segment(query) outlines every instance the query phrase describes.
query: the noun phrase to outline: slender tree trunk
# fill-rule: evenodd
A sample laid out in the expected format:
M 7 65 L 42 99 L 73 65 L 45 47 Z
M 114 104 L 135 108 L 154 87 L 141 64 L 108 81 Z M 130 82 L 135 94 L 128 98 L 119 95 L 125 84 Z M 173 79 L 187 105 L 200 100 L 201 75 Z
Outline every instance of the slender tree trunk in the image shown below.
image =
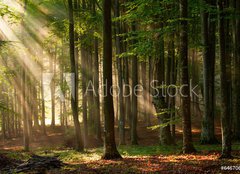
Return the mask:
M 148 84 L 148 88 L 147 92 L 149 93 L 148 96 L 148 106 L 149 112 L 147 114 L 147 120 L 148 118 L 147 122 L 148 126 L 151 126 L 151 116 L 152 114 L 150 108 L 151 110 L 152 102 L 152 96 L 153 92 L 151 82 L 152 84 L 153 76 L 153 69 L 152 71 L 153 65 L 152 67 L 153 58 L 150 56 L 149 55 L 148 62 L 148 66 L 149 64 L 148 71 L 148 77 L 149 79 Z
M 188 66 L 188 23 L 186 19 L 187 17 L 188 19 L 188 1 L 186 0 L 180 0 L 180 18 L 182 19 L 180 25 L 180 55 L 181 75 L 181 85 L 186 85 L 182 88 L 181 92 L 182 98 L 181 111 L 183 123 L 183 153 L 191 153 L 196 151 L 192 143 L 192 137 L 191 122 L 190 101 L 189 77 Z
M 65 90 L 63 91 L 63 86 L 64 84 L 63 77 L 64 67 L 63 62 L 60 58 L 60 63 L 59 61 L 60 65 L 60 87 L 63 92 L 63 98 L 60 98 L 60 115 L 61 127 L 65 128 L 64 127 L 64 115 L 67 113 L 64 113 L 64 108 L 63 110 L 64 105 L 63 103 L 65 102 L 64 93 L 65 95 Z M 61 55 L 63 56 L 63 49 L 62 47 L 62 51 Z M 63 48 L 63 44 L 62 42 L 62 46 Z
M 129 59 L 126 55 L 126 57 L 123 57 L 123 65 L 122 69 L 123 77 L 123 93 L 124 103 L 124 107 L 125 121 L 126 119 L 131 130 L 131 98 L 130 93 L 129 72 Z M 120 45 L 122 46 L 122 50 L 123 52 L 127 52 L 127 44 L 128 43 L 124 42 Z M 123 23 L 122 31 L 123 33 L 127 33 L 127 27 L 125 23 Z M 122 40 L 126 39 L 127 38 L 123 37 Z
M 118 21 L 115 22 L 116 34 L 116 50 L 118 75 L 118 86 L 119 92 L 118 90 L 119 104 L 119 143 L 120 145 L 124 145 L 125 143 L 125 119 L 124 108 L 123 93 L 123 89 L 122 64 L 122 58 L 119 57 L 119 55 L 123 53 L 122 47 L 123 49 L 121 37 L 119 36 L 121 33 L 120 22 Z M 119 0 L 115 0 L 115 4 L 114 8 L 115 18 L 118 18 L 120 15 L 119 4 Z
M 215 35 L 216 25 L 214 20 L 215 16 L 211 12 L 207 12 L 206 9 L 202 14 L 202 28 L 203 52 L 203 69 L 204 91 L 204 113 L 202 122 L 201 143 L 204 144 L 210 144 L 217 143 L 217 141 L 215 135 L 214 126 L 215 104 L 215 90 L 214 86 L 215 76 Z M 212 5 L 214 8 L 216 5 L 216 1 L 212 0 L 211 4 L 207 3 L 208 5 Z
M 3 109 L 1 112 L 2 117 L 1 121 L 3 122 L 1 122 L 2 134 L 3 142 L 6 138 L 6 113 Z M 2 83 L 1 85 L 1 99 L 4 99 L 4 92 L 3 94 L 4 91 L 4 87 Z
M 88 127 L 87 110 L 87 103 L 86 86 L 86 68 L 85 64 L 86 66 L 85 59 L 87 58 L 86 56 L 86 52 L 84 48 L 81 48 L 81 67 L 82 83 L 82 110 L 83 108 L 82 112 L 83 116 L 84 132 L 84 142 L 85 146 L 87 145 L 88 133 Z
M 147 77 L 146 79 L 147 71 L 146 61 L 142 61 L 144 62 L 141 62 L 141 67 L 142 77 L 143 93 L 143 106 L 142 104 L 143 108 L 142 106 L 143 110 L 143 115 L 144 121 L 146 124 L 147 127 L 149 122 L 148 118 L 147 109 L 148 104 L 147 99 Z
M 235 15 L 238 17 L 234 18 L 233 26 L 234 46 L 235 51 L 234 54 L 234 65 L 233 88 L 234 92 L 233 99 L 233 114 L 234 132 L 234 139 L 238 141 L 240 141 L 240 89 L 240 45 L 240 17 L 239 19 L 240 13 L 240 1 L 238 0 L 232 0 L 234 4 L 233 5 L 235 9 Z
M 88 143 L 88 126 L 87 109 L 87 100 L 88 100 L 86 91 L 87 75 L 87 53 L 85 48 L 83 47 L 85 46 L 81 46 L 81 66 L 82 90 L 82 113 L 83 117 L 84 131 L 83 135 L 84 141 L 84 146 L 86 147 Z M 86 8 L 86 4 L 85 0 L 83 0 L 82 3 L 82 9 L 85 10 Z M 79 39 L 84 39 L 85 35 L 84 35 Z
M 57 55 L 56 51 L 55 53 L 50 54 L 52 55 L 50 58 L 50 65 L 48 66 L 52 67 L 50 69 L 52 74 L 53 72 L 53 78 L 51 82 L 51 86 L 50 84 L 51 88 L 51 115 L 52 113 L 51 126 L 53 126 L 54 128 L 55 124 L 55 74 L 56 64 L 55 66 L 56 62 L 56 53 Z
M 104 0 L 103 3 L 103 24 L 104 22 L 103 29 L 103 82 L 105 83 L 104 88 L 104 124 L 105 130 L 104 135 L 105 133 L 104 140 L 104 153 L 102 159 L 114 159 L 121 158 L 121 157 L 116 147 L 114 129 L 114 116 L 113 101 L 113 97 L 111 94 L 110 88 L 112 87 L 112 29 L 111 24 L 112 26 L 111 19 L 111 0 Z
M 88 115 L 89 124 L 88 125 L 89 131 L 88 131 L 90 135 L 94 135 L 94 127 L 95 125 L 94 120 L 95 122 L 94 115 L 94 108 L 93 103 L 94 105 L 93 93 L 94 87 L 92 81 L 93 83 L 93 64 L 92 60 L 93 58 L 91 52 L 92 52 L 91 48 L 89 49 L 88 49 L 86 53 L 87 53 L 87 72 L 87 93 L 86 93 L 87 95 Z
M 44 90 L 43 75 L 43 67 L 41 70 L 41 78 L 42 76 L 41 83 L 41 107 L 42 105 L 41 110 L 42 108 L 41 115 L 41 123 L 42 131 L 43 135 L 46 135 L 46 131 L 45 118 L 45 97 Z
M 99 87 L 99 53 L 98 49 L 99 45 L 98 39 L 99 38 L 95 37 L 94 42 L 94 51 L 95 49 L 94 58 L 94 92 L 95 90 L 94 99 L 94 105 L 95 125 L 95 131 L 96 137 L 98 140 L 98 141 L 102 142 L 101 131 L 101 127 L 100 110 L 100 104 Z M 93 4 L 94 2 L 93 8 L 94 14 L 96 17 L 96 3 L 94 0 Z M 97 28 L 96 29 L 97 31 Z
M 226 12 L 224 11 L 226 7 L 226 1 L 224 0 L 219 0 L 218 4 L 219 4 L 220 15 L 219 18 L 219 25 L 220 45 L 220 67 L 221 75 L 220 73 L 221 79 L 221 106 L 222 110 L 221 114 L 222 134 L 222 154 L 221 158 L 230 158 L 231 156 L 231 117 L 230 100 L 229 91 L 231 86 L 230 85 L 228 79 L 231 73 L 231 68 L 227 59 L 231 59 L 227 55 L 226 43 L 228 35 L 229 34 L 225 31 L 226 27 L 225 25 L 226 17 Z
M 177 69 L 176 64 L 177 64 L 175 58 L 175 49 L 174 38 L 174 34 L 173 32 L 170 36 L 169 49 L 169 55 L 170 63 L 169 61 L 170 75 L 170 85 L 176 85 L 176 76 L 177 78 L 176 67 Z M 171 88 L 170 91 L 169 103 L 170 115 L 171 115 L 170 118 L 173 123 L 171 125 L 171 129 L 172 141 L 174 145 L 175 143 L 175 136 L 176 138 L 175 131 L 175 122 L 174 124 L 176 114 L 175 103 L 176 98 L 175 96 L 176 90 L 175 88 Z
M 137 145 L 138 143 L 137 127 L 138 117 L 138 99 L 137 94 L 138 76 L 138 60 L 137 56 L 133 56 L 132 59 L 132 99 L 131 112 L 132 116 L 131 125 L 131 144 L 133 145 Z M 132 31 L 135 32 L 136 30 L 136 26 L 134 23 L 132 26 Z
M 27 92 L 26 90 L 27 107 L 26 109 L 28 117 L 28 128 L 30 141 L 32 141 L 33 135 L 33 122 L 32 120 L 33 116 L 32 103 L 31 99 L 32 101 L 32 84 L 30 75 L 29 71 L 26 71 L 26 84 L 27 82 L 26 86 Z
M 22 73 L 22 83 L 21 87 L 22 89 L 22 105 L 23 109 L 22 107 L 23 123 L 23 132 L 24 138 L 23 136 L 24 140 L 24 149 L 25 151 L 29 151 L 29 146 L 30 142 L 28 127 L 29 123 L 28 125 L 28 117 L 26 107 L 27 107 L 26 94 L 26 89 L 25 85 L 26 81 L 26 76 L 25 71 L 23 66 Z
M 124 65 L 124 92 L 125 105 L 125 109 L 124 114 L 125 112 L 125 117 L 127 118 L 130 129 L 131 127 L 131 106 L 130 97 L 129 93 L 130 95 L 129 80 L 129 66 L 128 61 L 129 63 L 128 57 L 124 57 L 123 63 Z
M 74 36 L 74 25 L 73 8 L 73 4 L 72 0 L 68 0 L 69 14 L 69 39 L 70 53 L 71 69 L 71 73 L 74 74 L 72 81 L 73 87 L 71 98 L 71 103 L 73 118 L 75 128 L 76 142 L 76 150 L 79 151 L 83 151 L 83 144 L 81 134 L 81 130 L 79 121 L 78 116 L 78 95 L 77 91 L 78 83 L 78 74 L 76 66 L 79 66 L 77 65 L 76 65 L 75 56 L 74 49 L 75 51 Z
M 25 62 L 23 62 L 22 67 L 22 74 L 21 89 L 22 94 L 21 103 L 22 107 L 23 125 L 23 135 L 24 149 L 25 151 L 29 151 L 30 147 L 30 141 L 28 127 L 29 126 L 28 122 L 27 105 L 26 88 L 26 77 Z M 24 13 L 26 13 L 27 9 L 27 0 L 24 0 Z M 24 30 L 25 23 L 26 22 L 22 21 L 22 30 Z
M 10 123 L 10 114 L 8 110 L 6 113 L 6 129 L 8 134 L 8 138 L 12 138 L 11 131 L 10 126 L 11 128 Z M 7 96 L 5 98 L 6 103 L 6 107 L 9 108 L 9 90 L 7 87 L 6 91 L 7 95 L 6 93 Z
M 159 143 L 162 145 L 168 145 L 172 144 L 172 139 L 170 129 L 170 124 L 168 123 L 170 120 L 170 116 L 168 113 L 164 113 L 168 107 L 166 101 L 165 102 L 166 96 L 164 95 L 166 95 L 164 86 L 160 86 L 163 84 L 165 84 L 165 63 L 164 58 L 165 60 L 164 51 L 164 39 L 163 35 L 162 35 L 158 37 L 158 41 L 156 44 L 157 55 L 156 60 L 155 66 L 156 70 L 157 83 L 156 90 L 154 96 L 154 104 L 156 111 L 158 115 L 158 119 L 160 127 L 159 132 Z M 160 24 L 160 28 L 163 29 L 163 24 Z
M 33 102 L 32 100 L 33 104 L 33 113 L 34 123 L 34 127 L 37 129 L 39 129 L 39 125 L 38 112 L 38 107 L 36 106 L 38 106 L 37 102 L 38 100 L 37 96 L 38 92 L 36 87 L 34 84 L 32 88 L 33 92 Z

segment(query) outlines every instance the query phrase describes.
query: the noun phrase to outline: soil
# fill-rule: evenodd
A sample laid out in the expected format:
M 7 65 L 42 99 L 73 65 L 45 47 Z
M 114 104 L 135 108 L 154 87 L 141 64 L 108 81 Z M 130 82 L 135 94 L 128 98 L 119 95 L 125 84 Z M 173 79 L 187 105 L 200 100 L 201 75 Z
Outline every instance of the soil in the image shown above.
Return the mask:
M 236 166 L 236 162 L 229 160 L 219 160 L 220 152 L 206 151 L 208 152 L 202 152 L 190 155 L 183 155 L 179 154 L 173 155 L 162 155 L 135 157 L 127 157 L 121 160 L 99 160 L 84 162 L 77 164 L 70 164 L 72 163 L 65 164 L 65 167 L 60 170 L 59 169 L 47 171 L 50 174 L 61 173 L 65 174 L 95 173 L 164 173 L 168 174 L 187 173 L 236 173 L 240 173 L 240 169 L 237 171 L 221 170 L 221 166 Z M 43 136 L 40 132 L 35 132 L 37 138 L 33 139 L 31 145 L 32 151 L 42 147 L 44 148 L 59 149 L 66 147 L 66 137 L 64 134 L 64 130 L 60 127 L 51 128 L 47 127 L 47 136 Z M 146 146 L 158 145 L 158 130 L 152 130 L 147 128 L 143 122 L 139 122 L 138 127 L 139 145 Z M 7 151 L 18 151 L 22 150 L 22 138 L 14 138 L 10 140 L 0 141 L 0 149 Z M 12 160 L 1 154 L 0 159 L 0 169 L 4 168 L 8 164 L 14 166 L 20 162 Z M 199 123 L 193 123 L 193 137 L 194 141 L 199 141 L 200 135 L 200 130 Z M 89 147 L 98 147 L 103 145 L 93 138 L 89 139 Z M 177 126 L 176 136 L 178 141 L 181 141 L 182 137 L 181 127 Z M 216 131 L 217 137 L 220 141 L 221 135 L 219 124 L 217 122 Z M 130 146 L 129 130 L 126 128 L 126 144 Z M 68 137 L 70 142 L 67 146 L 72 146 L 75 138 Z M 118 141 L 118 131 L 116 126 L 116 141 Z M 233 152 L 234 155 L 240 155 L 240 152 Z M 152 122 L 156 122 L 156 120 L 152 120 Z

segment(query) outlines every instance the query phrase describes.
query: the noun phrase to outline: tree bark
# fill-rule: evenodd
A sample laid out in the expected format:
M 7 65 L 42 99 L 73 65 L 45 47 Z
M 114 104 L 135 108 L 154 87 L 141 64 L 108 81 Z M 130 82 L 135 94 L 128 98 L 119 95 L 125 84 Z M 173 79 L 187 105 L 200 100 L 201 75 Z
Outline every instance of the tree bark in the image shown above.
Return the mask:
M 29 126 L 28 122 L 27 105 L 26 88 L 26 77 L 25 62 L 23 62 L 22 67 L 22 75 L 21 88 L 22 96 L 21 101 L 22 107 L 23 125 L 23 135 L 24 149 L 25 151 L 29 151 L 30 149 L 30 141 L 28 127 Z M 24 0 L 24 11 L 26 14 L 27 8 L 27 0 Z M 25 23 L 26 22 L 22 21 L 22 29 L 24 29 Z
M 180 18 L 182 19 L 180 23 L 180 55 L 181 75 L 181 85 L 185 85 L 182 90 L 181 92 L 182 98 L 181 112 L 182 116 L 183 132 L 183 153 L 187 153 L 186 154 L 195 152 L 196 151 L 192 143 L 192 137 L 191 122 L 190 101 L 189 77 L 188 66 L 188 23 L 186 19 L 188 18 L 188 1 L 186 0 L 180 0 Z
M 147 66 L 146 61 L 142 61 L 144 62 L 141 62 L 142 81 L 143 91 L 143 102 L 142 106 L 143 112 L 142 110 L 143 114 L 144 121 L 146 124 L 146 126 L 149 126 L 149 121 L 147 111 L 148 107 L 146 106 L 148 106 L 147 93 L 147 76 L 146 78 L 147 72 Z
M 173 143 L 172 140 L 169 121 L 170 121 L 170 115 L 167 113 L 165 113 L 168 108 L 167 104 L 165 100 L 166 99 L 165 86 L 162 86 L 162 84 L 165 84 L 165 63 L 164 58 L 165 60 L 164 49 L 164 36 L 160 34 L 157 38 L 157 42 L 156 46 L 157 54 L 155 66 L 156 70 L 157 83 L 156 90 L 157 93 L 154 94 L 154 104 L 156 111 L 158 115 L 159 127 L 160 125 L 159 134 L 159 144 L 164 145 L 169 145 Z M 161 23 L 159 28 L 163 29 L 163 24 Z
M 112 6 L 111 0 L 104 0 L 103 3 L 103 82 L 105 83 L 104 88 L 104 129 L 105 127 L 104 135 L 105 133 L 104 140 L 104 153 L 102 157 L 102 159 L 116 159 L 121 158 L 121 157 L 116 147 L 114 129 L 114 116 L 113 101 L 113 97 L 111 94 L 110 88 L 112 87 L 112 29 L 111 24 L 112 26 L 111 17 L 111 4 Z
M 215 15 L 205 10 L 202 14 L 202 29 L 203 51 L 203 70 L 204 92 L 204 113 L 202 122 L 201 143 L 204 144 L 212 144 L 217 143 L 217 140 L 215 136 L 214 126 L 215 108 L 215 87 L 214 83 L 215 79 L 215 39 L 215 32 L 216 28 Z M 212 5 L 212 9 L 216 6 L 216 2 L 215 0 L 211 0 L 211 3 L 207 3 L 207 5 Z
M 121 33 L 120 22 L 118 21 L 115 22 L 116 34 L 115 38 L 116 40 L 116 57 L 117 61 L 118 77 L 118 87 L 119 91 L 116 93 L 118 93 L 119 101 L 119 143 L 120 145 L 124 145 L 125 143 L 125 117 L 124 110 L 123 93 L 123 89 L 122 64 L 122 58 L 118 57 L 123 53 L 122 46 L 122 41 L 120 36 L 119 36 Z M 115 18 L 118 18 L 120 15 L 119 4 L 119 0 L 115 0 L 114 9 Z
M 82 112 L 83 120 L 84 130 L 83 134 L 84 142 L 84 146 L 86 147 L 88 143 L 88 126 L 87 109 L 87 97 L 86 93 L 87 73 L 87 63 L 86 58 L 87 60 L 87 55 L 86 50 L 82 44 L 81 49 L 81 66 L 82 90 Z M 82 9 L 85 10 L 86 6 L 86 4 L 85 0 L 83 0 L 82 3 Z M 83 39 L 86 36 L 82 36 Z
M 137 88 L 136 88 L 138 84 L 138 59 L 136 55 L 135 54 L 132 58 L 132 99 L 131 112 L 132 116 L 131 125 L 131 144 L 133 145 L 137 145 L 138 143 L 137 127 L 138 117 L 138 105 Z M 132 27 L 132 31 L 135 32 L 136 30 L 136 24 L 133 24 Z M 133 42 L 135 42 L 134 40 Z
M 41 110 L 42 108 L 41 115 L 41 124 L 43 136 L 44 135 L 48 134 L 46 132 L 45 117 L 45 100 L 44 96 L 45 98 L 44 90 L 43 75 L 43 65 L 42 63 L 41 72 Z
M 70 55 L 71 69 L 71 73 L 74 74 L 72 81 L 72 88 L 71 103 L 73 118 L 75 128 L 76 144 L 76 150 L 79 151 L 83 151 L 83 143 L 82 139 L 81 132 L 80 124 L 78 118 L 78 95 L 77 91 L 78 83 L 78 72 L 76 66 L 75 55 L 74 50 L 75 52 L 74 35 L 74 24 L 73 9 L 73 5 L 72 0 L 68 0 L 69 14 L 69 37 Z
M 233 98 L 233 125 L 234 127 L 233 132 L 234 136 L 233 134 L 235 140 L 240 141 L 240 89 L 240 45 L 240 21 L 239 17 L 240 13 L 240 1 L 238 0 L 232 0 L 234 4 L 233 5 L 235 9 L 235 15 L 238 16 L 234 18 L 233 25 L 233 32 L 234 50 L 235 48 L 234 55 L 234 66 L 233 85 L 233 89 L 234 93 Z
M 99 142 L 102 142 L 101 131 L 101 126 L 100 109 L 100 104 L 99 87 L 99 53 L 98 49 L 99 45 L 98 39 L 96 36 L 94 39 L 94 51 L 95 49 L 94 56 L 94 90 L 95 91 L 94 98 L 94 106 L 95 124 L 95 131 L 96 137 Z M 94 0 L 93 4 L 93 8 L 94 16 L 96 16 L 96 3 Z M 97 31 L 97 27 L 95 30 Z
M 38 105 L 37 103 L 38 99 L 37 95 L 38 93 L 37 88 L 34 84 L 32 88 L 33 92 L 33 113 L 34 123 L 34 127 L 37 129 L 39 129 L 40 125 L 39 127 L 38 111 Z
M 56 62 L 56 52 L 54 53 L 50 53 L 51 57 L 50 55 L 50 66 L 49 64 L 50 68 L 50 72 L 53 73 L 53 78 L 50 85 L 51 89 L 51 115 L 52 113 L 51 126 L 54 127 L 55 125 L 55 74 L 56 64 L 55 66 Z
M 227 55 L 227 47 L 226 43 L 227 39 L 227 35 L 225 23 L 226 21 L 226 12 L 224 11 L 226 7 L 226 1 L 224 0 L 220 0 L 218 1 L 220 13 L 219 20 L 219 25 L 220 45 L 220 64 L 221 92 L 221 105 L 222 111 L 221 115 L 222 135 L 222 153 L 221 158 L 231 158 L 231 119 L 230 98 L 229 91 L 231 86 L 230 85 L 228 79 L 231 73 L 231 68 L 227 59 L 231 59 Z

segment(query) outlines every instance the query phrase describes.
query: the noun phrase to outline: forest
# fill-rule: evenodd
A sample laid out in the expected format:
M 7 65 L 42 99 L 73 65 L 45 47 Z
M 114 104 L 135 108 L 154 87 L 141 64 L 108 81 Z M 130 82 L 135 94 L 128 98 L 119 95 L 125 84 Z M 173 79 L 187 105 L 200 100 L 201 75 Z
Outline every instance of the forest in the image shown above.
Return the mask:
M 0 0 L 0 169 L 0 173 L 6 174 L 21 173 L 37 174 L 132 173 L 194 174 L 201 173 L 240 173 L 240 0 L 88 0 Z

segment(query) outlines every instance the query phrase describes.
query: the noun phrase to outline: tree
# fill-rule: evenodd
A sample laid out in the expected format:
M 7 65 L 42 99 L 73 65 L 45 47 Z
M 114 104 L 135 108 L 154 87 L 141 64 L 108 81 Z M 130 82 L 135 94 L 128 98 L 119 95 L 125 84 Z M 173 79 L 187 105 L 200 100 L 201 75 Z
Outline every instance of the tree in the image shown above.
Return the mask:
M 170 34 L 168 49 L 168 68 L 169 76 L 168 74 L 169 82 L 171 82 L 167 85 L 176 85 L 177 73 L 176 68 L 177 70 L 177 62 L 175 56 L 175 46 L 174 42 L 175 34 L 173 33 Z M 174 97 L 174 95 L 176 91 L 177 90 L 173 88 L 170 90 L 171 98 L 169 95 L 168 100 L 168 109 L 170 109 L 170 117 L 169 117 L 173 123 L 171 125 L 171 130 L 172 142 L 174 145 L 175 141 L 175 136 L 176 138 L 175 129 L 175 123 L 174 123 L 176 115 L 176 105 L 175 107 L 176 101 L 176 97 Z
M 74 123 L 76 139 L 76 150 L 79 151 L 83 151 L 83 143 L 82 139 L 81 132 L 80 124 L 78 118 L 78 99 L 77 95 L 78 95 L 77 91 L 78 85 L 77 87 L 78 81 L 78 74 L 76 66 L 78 66 L 76 63 L 75 59 L 75 55 L 74 50 L 75 52 L 74 35 L 74 27 L 73 8 L 73 4 L 72 0 L 68 0 L 69 14 L 69 39 L 70 55 L 71 69 L 71 73 L 74 75 L 72 81 L 72 86 L 71 105 Z
M 133 145 L 137 145 L 138 143 L 137 129 L 138 115 L 138 103 L 137 98 L 138 100 L 137 94 L 138 76 L 138 59 L 136 55 L 135 54 L 132 58 L 132 97 L 131 114 L 132 114 L 131 121 L 131 144 Z M 135 32 L 136 32 L 136 23 L 132 24 L 132 31 Z M 134 39 L 133 43 L 134 45 L 136 41 Z
M 32 95 L 33 99 L 32 97 L 33 101 L 33 113 L 34 123 L 34 127 L 37 129 L 39 129 L 40 125 L 39 126 L 38 111 L 38 107 L 37 102 L 38 100 L 37 95 L 38 93 L 37 88 L 34 84 L 32 87 L 32 93 L 33 97 Z
M 27 105 L 26 88 L 26 72 L 25 68 L 26 65 L 24 61 L 23 60 L 22 67 L 22 74 L 21 89 L 22 94 L 21 103 L 22 107 L 23 125 L 23 135 L 24 149 L 25 151 L 29 151 L 30 149 L 30 139 L 29 130 L 28 125 L 29 127 L 28 120 Z M 26 0 L 24 2 L 24 10 L 25 14 L 27 10 L 27 5 L 28 1 Z M 23 21 L 22 21 L 22 28 L 23 30 L 25 26 L 25 22 Z
M 203 51 L 203 70 L 204 92 L 204 113 L 202 122 L 201 143 L 204 144 L 212 144 L 217 142 L 215 135 L 214 127 L 215 107 L 215 87 L 214 83 L 215 79 L 215 42 L 216 38 L 215 34 L 216 30 L 215 11 L 214 12 L 216 5 L 216 0 L 211 0 L 209 4 L 207 1 L 204 1 L 206 6 L 207 5 L 212 6 L 212 13 L 211 11 L 209 12 L 206 8 L 202 13 L 202 29 Z
M 142 61 L 141 64 L 141 76 L 143 88 L 143 117 L 147 127 L 148 125 L 149 127 L 149 117 L 147 113 L 147 107 L 146 107 L 148 103 L 147 100 L 148 102 L 147 97 L 147 72 L 146 74 L 147 70 L 147 63 L 146 61 Z
M 188 69 L 188 24 L 187 20 L 188 16 L 188 1 L 186 0 L 180 0 L 180 20 L 181 18 L 180 25 L 180 53 L 179 53 L 181 69 L 181 85 L 185 85 L 183 89 L 182 90 L 182 102 L 181 111 L 182 117 L 183 123 L 182 121 L 183 127 L 183 153 L 191 153 L 196 151 L 192 143 L 191 119 L 190 104 L 189 74 Z
M 43 76 L 43 63 L 41 66 L 41 86 L 40 84 L 41 92 L 41 110 L 42 108 L 41 115 L 41 126 L 43 135 L 46 135 L 46 131 L 45 120 L 45 100 L 44 96 L 45 98 L 44 91 Z
M 159 35 L 157 39 L 158 39 L 156 46 L 157 54 L 155 68 L 156 68 L 157 86 L 157 94 L 154 95 L 154 105 L 156 109 L 158 117 L 159 125 L 160 125 L 159 138 L 160 138 L 159 143 L 162 145 L 169 145 L 173 143 L 171 135 L 170 126 L 171 125 L 167 123 L 170 121 L 170 115 L 167 113 L 165 113 L 167 108 L 167 104 L 165 100 L 166 99 L 164 96 L 164 86 L 161 86 L 161 84 L 165 82 L 165 63 L 164 58 L 165 60 L 164 50 L 165 46 L 164 45 L 164 35 Z M 160 24 L 160 29 L 163 29 L 163 23 Z
M 99 50 L 98 52 L 99 46 L 99 42 L 97 37 L 95 37 L 94 42 L 94 76 L 94 92 L 95 90 L 94 99 L 94 106 L 95 124 L 95 130 L 96 136 L 98 140 L 98 141 L 102 142 L 101 131 L 101 127 L 100 110 L 100 98 L 98 88 L 99 90 Z M 96 1 L 94 1 L 93 8 L 93 12 L 95 17 L 97 16 L 96 11 Z M 97 30 L 97 28 L 94 29 Z
M 124 89 L 124 113 L 126 118 L 127 118 L 130 129 L 131 127 L 131 117 L 132 119 L 131 112 L 131 105 L 130 103 L 131 99 L 129 93 L 130 95 L 130 88 L 126 87 Z M 124 85 L 129 86 L 130 86 L 129 81 L 129 57 L 127 56 L 123 58 L 123 73 Z M 127 52 L 127 45 L 125 41 L 123 44 L 123 52 Z M 126 33 L 127 31 L 126 27 L 127 29 L 125 22 L 123 25 L 123 33 Z M 127 38 L 125 37 L 124 37 L 123 40 Z
M 88 126 L 87 109 L 87 97 L 86 92 L 87 74 L 87 69 L 86 60 L 87 56 L 86 51 L 83 45 L 81 45 L 81 69 L 82 87 L 82 113 L 83 117 L 84 131 L 83 135 L 84 139 L 84 144 L 86 147 L 88 140 Z M 83 0 L 82 3 L 82 8 L 84 11 L 86 7 L 86 3 L 85 0 Z M 84 36 L 83 36 L 79 39 L 83 39 L 86 37 Z
M 121 32 L 120 23 L 121 22 L 117 21 L 115 23 L 116 37 L 115 35 L 116 41 L 116 54 L 117 60 L 118 78 L 118 84 L 119 90 L 118 94 L 119 100 L 119 143 L 120 145 L 124 145 L 125 143 L 125 119 L 124 110 L 123 91 L 123 87 L 122 66 L 122 60 L 119 56 L 123 53 L 122 47 L 123 49 L 121 37 L 118 35 L 122 34 Z M 114 8 L 115 18 L 116 18 L 120 17 L 119 0 L 115 0 Z
M 50 68 L 50 72 L 53 73 L 53 78 L 50 85 L 51 89 L 51 115 L 52 113 L 51 126 L 54 127 L 55 125 L 55 83 L 56 67 L 56 50 L 55 48 L 55 53 L 51 51 L 53 51 L 54 50 L 50 50 L 50 54 L 51 56 L 49 61 L 50 65 L 49 63 Z
M 227 5 L 225 0 L 219 0 L 218 3 L 220 12 L 219 21 L 219 26 L 220 46 L 220 63 L 221 93 L 221 109 L 222 107 L 221 115 L 222 135 L 222 153 L 221 158 L 231 158 L 231 138 L 232 140 L 231 133 L 231 114 L 230 101 L 230 97 L 229 93 L 231 85 L 231 82 L 229 82 L 229 78 L 231 75 L 231 67 L 228 60 L 226 59 L 230 59 L 229 55 L 227 53 L 227 47 L 226 45 L 228 34 L 225 29 L 227 28 L 225 24 L 226 24 L 226 9 Z
M 112 79 L 112 32 L 111 11 L 111 4 L 112 6 L 111 0 L 104 0 L 103 3 L 103 82 L 105 83 L 104 88 L 104 93 L 105 91 L 104 98 L 104 126 L 105 130 L 104 134 L 104 153 L 102 157 L 102 159 L 116 159 L 121 158 L 121 156 L 117 150 L 115 141 L 114 128 L 114 117 L 113 100 L 113 96 L 111 95 Z
M 233 89 L 234 93 L 233 98 L 233 119 L 234 127 L 233 131 L 234 135 L 234 139 L 239 141 L 240 139 L 240 89 L 239 91 L 240 87 L 240 32 L 239 34 L 240 28 L 240 17 L 239 19 L 240 13 L 240 1 L 236 0 L 232 0 L 233 6 L 234 9 L 235 7 L 235 16 L 233 20 L 233 34 L 234 50 L 235 48 L 234 55 L 234 62 L 233 67 L 234 65 L 233 84 Z

